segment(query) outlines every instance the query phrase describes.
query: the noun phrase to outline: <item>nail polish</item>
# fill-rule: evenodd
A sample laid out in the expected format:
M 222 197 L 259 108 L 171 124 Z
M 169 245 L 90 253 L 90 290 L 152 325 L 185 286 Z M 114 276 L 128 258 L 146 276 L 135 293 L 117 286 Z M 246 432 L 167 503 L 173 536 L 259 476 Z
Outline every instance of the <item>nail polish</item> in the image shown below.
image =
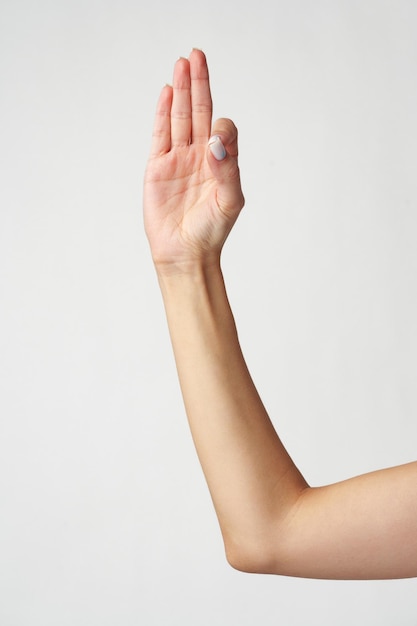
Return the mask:
M 219 135 L 213 135 L 209 140 L 208 145 L 211 152 L 216 159 L 216 160 L 221 161 L 226 157 L 227 153 Z

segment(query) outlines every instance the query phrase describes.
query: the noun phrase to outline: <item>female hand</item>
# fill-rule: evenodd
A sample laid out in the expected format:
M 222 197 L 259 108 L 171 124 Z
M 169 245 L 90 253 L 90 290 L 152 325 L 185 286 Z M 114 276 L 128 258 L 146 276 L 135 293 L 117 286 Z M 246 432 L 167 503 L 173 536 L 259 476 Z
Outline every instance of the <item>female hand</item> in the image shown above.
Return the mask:
M 231 120 L 219 119 L 212 128 L 212 105 L 207 64 L 204 53 L 195 49 L 191 53 L 189 59 L 181 58 L 175 64 L 173 80 L 173 86 L 166 85 L 161 92 L 157 108 L 150 156 L 146 170 L 144 184 L 144 215 L 146 232 L 149 240 L 154 261 L 158 271 L 187 270 L 197 263 L 208 263 L 219 259 L 221 249 L 244 203 L 237 160 L 237 129 Z

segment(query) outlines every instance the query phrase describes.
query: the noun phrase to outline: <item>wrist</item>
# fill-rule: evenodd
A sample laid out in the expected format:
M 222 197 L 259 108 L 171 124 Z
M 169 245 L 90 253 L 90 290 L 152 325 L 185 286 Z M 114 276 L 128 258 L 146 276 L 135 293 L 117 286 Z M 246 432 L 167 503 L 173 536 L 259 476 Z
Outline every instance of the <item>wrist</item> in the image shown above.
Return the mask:
M 157 268 L 158 280 L 168 317 L 176 316 L 179 311 L 183 320 L 191 314 L 199 317 L 209 310 L 215 315 L 222 309 L 225 302 L 227 303 L 227 298 L 224 281 L 219 259 L 210 263 L 206 260 L 202 263 L 196 263 L 184 266 Z
M 208 279 L 214 275 L 221 275 L 220 255 L 214 254 L 209 257 L 199 258 L 166 263 L 156 262 L 154 264 L 160 284 L 189 281 L 194 282 Z

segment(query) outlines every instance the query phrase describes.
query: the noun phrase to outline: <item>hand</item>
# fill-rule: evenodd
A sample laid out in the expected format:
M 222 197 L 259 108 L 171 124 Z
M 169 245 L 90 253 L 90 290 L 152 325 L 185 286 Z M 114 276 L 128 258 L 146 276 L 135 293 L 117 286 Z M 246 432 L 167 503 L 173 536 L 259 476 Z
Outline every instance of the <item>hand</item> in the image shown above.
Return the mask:
M 163 88 L 158 101 L 150 156 L 146 170 L 144 184 L 144 211 L 145 227 L 156 267 L 160 270 L 187 269 L 198 263 L 205 263 L 219 258 L 222 247 L 244 203 L 237 160 L 237 129 L 231 120 L 219 119 L 212 128 L 212 105 L 207 64 L 204 53 L 193 49 L 188 60 L 181 57 L 175 64 L 172 88 L 169 84 Z

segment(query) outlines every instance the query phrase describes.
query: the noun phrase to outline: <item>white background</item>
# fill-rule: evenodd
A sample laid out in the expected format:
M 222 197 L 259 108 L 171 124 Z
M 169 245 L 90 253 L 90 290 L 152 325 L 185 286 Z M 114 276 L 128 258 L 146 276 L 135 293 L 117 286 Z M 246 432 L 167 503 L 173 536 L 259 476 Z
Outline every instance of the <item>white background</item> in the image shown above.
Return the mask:
M 171 80 L 173 63 L 195 46 L 205 49 L 211 70 L 215 116 L 233 117 L 240 130 L 241 170 L 247 204 L 225 248 L 223 265 L 245 355 L 262 397 L 286 446 L 308 481 L 315 486 L 416 458 L 417 252 L 417 5 L 413 0 L 245 1 L 5 0 L 0 1 L 0 625 L 5 626 L 250 626 L 416 625 L 417 621 L 417 581 L 330 582 L 239 574 L 227 565 L 215 516 L 187 428 L 160 297 L 142 225 L 141 186 L 159 88 Z

